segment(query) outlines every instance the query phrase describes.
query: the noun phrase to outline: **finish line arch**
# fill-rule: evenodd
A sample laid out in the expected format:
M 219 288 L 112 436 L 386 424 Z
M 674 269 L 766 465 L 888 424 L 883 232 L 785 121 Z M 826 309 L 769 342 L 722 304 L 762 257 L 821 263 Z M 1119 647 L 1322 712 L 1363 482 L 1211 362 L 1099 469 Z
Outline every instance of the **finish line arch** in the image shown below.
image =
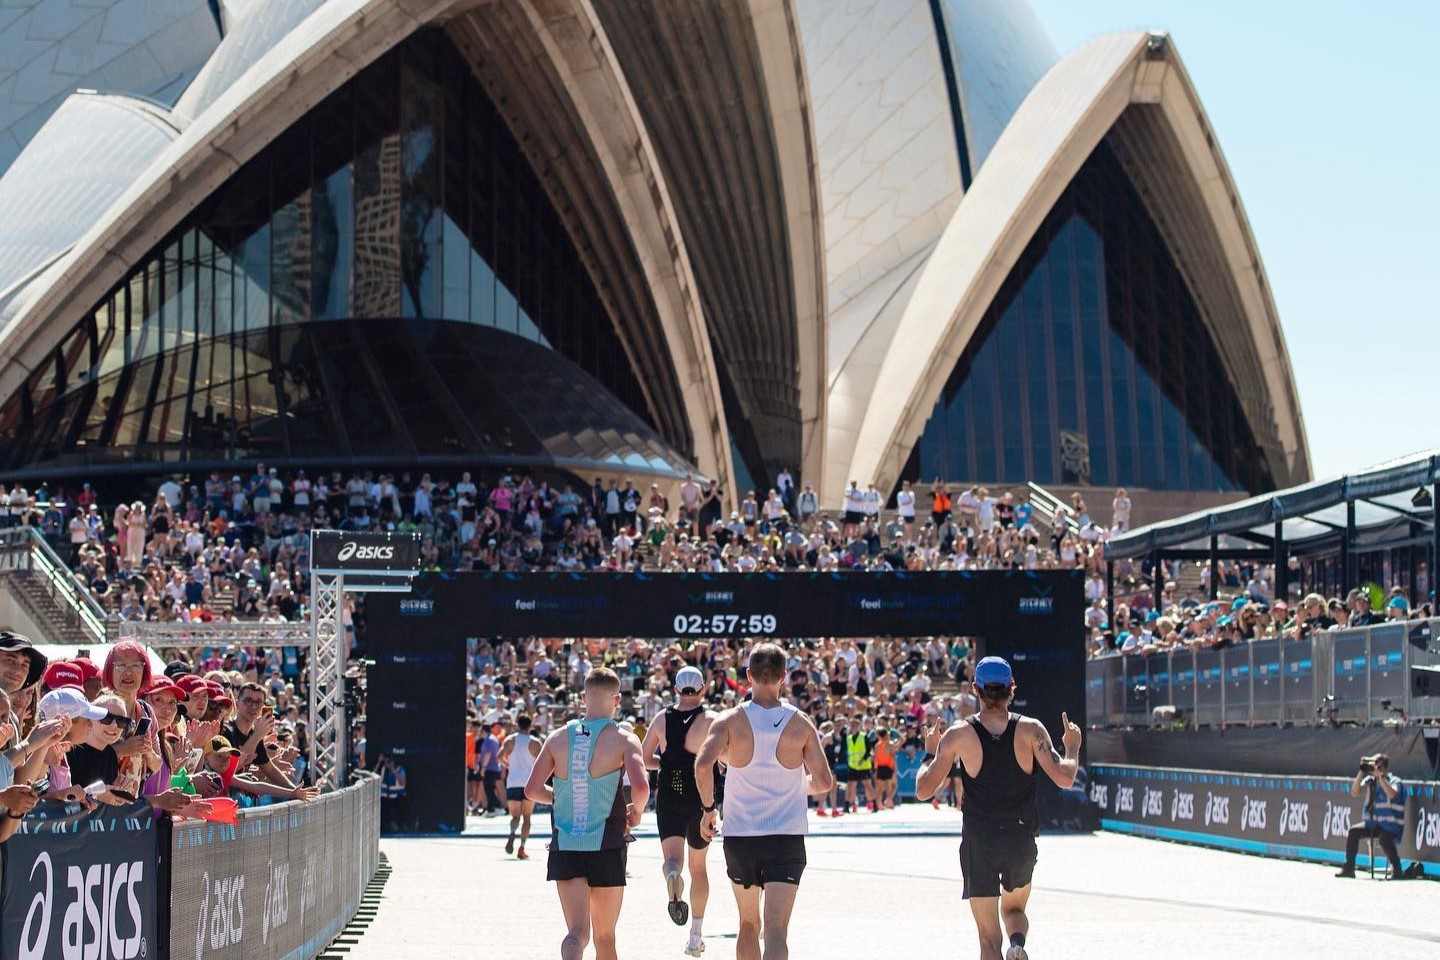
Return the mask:
M 945 572 L 716 574 L 504 573 L 483 572 L 421 575 L 408 595 L 378 594 L 367 598 L 364 656 L 374 663 L 368 670 L 367 761 L 372 767 L 382 752 L 402 758 L 409 781 L 405 832 L 460 832 L 464 826 L 464 729 L 467 694 L 467 641 L 538 637 L 676 639 L 682 646 L 719 637 L 739 643 L 758 639 L 855 638 L 958 636 L 975 637 L 980 654 L 1005 656 L 1014 663 L 1018 680 L 1017 709 L 1044 719 L 1058 739 L 1061 709 L 1084 726 L 1085 661 L 1083 576 L 1080 571 L 949 571 Z

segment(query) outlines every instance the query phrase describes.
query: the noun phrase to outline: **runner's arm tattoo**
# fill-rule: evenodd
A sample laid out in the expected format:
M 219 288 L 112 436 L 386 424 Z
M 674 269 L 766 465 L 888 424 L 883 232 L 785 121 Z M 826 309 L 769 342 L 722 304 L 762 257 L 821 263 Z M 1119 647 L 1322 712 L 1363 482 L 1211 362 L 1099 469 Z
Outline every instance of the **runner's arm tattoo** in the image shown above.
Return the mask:
M 1062 762 L 1064 758 L 1053 746 L 1053 742 L 1044 724 L 1037 721 L 1035 725 L 1035 749 L 1037 753 L 1047 752 L 1056 763 Z

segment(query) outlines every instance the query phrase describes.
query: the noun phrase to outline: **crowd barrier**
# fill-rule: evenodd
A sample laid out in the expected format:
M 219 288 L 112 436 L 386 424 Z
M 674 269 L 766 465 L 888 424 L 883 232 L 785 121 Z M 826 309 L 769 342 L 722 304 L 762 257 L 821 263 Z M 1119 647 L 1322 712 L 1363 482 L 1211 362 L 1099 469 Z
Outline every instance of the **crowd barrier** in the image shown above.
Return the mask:
M 1176 706 L 1194 727 L 1332 722 L 1376 723 L 1406 715 L 1411 721 L 1440 719 L 1440 674 L 1432 685 L 1435 694 L 1413 695 L 1411 667 L 1440 667 L 1440 620 L 1423 620 L 1323 632 L 1302 640 L 1259 640 L 1218 650 L 1176 651 L 1148 656 L 1114 656 L 1087 661 L 1086 698 L 1088 723 L 1093 726 L 1142 726 L 1151 723 L 1151 711 L 1157 706 Z
M 1275 857 L 1330 863 L 1343 863 L 1347 832 L 1363 821 L 1362 799 L 1350 796 L 1350 778 L 1310 777 L 1281 777 L 1209 771 L 1098 764 L 1090 767 L 1089 797 L 1099 813 L 1102 829 Z M 1404 832 L 1398 847 L 1404 866 L 1419 860 L 1427 877 L 1440 877 L 1440 782 L 1410 782 Z M 1368 845 L 1360 843 L 1358 862 L 1362 869 L 1369 867 Z M 1378 844 L 1375 850 L 1377 870 L 1386 865 Z
M 0 956 L 28 960 L 224 960 L 228 959 L 311 960 L 349 922 L 378 866 L 379 782 L 366 773 L 358 783 L 305 804 L 293 802 L 241 811 L 234 826 L 187 820 L 177 823 L 155 818 L 148 805 L 100 809 L 91 815 L 67 813 L 64 804 L 42 803 L 3 846 L 4 865 L 0 888 Z

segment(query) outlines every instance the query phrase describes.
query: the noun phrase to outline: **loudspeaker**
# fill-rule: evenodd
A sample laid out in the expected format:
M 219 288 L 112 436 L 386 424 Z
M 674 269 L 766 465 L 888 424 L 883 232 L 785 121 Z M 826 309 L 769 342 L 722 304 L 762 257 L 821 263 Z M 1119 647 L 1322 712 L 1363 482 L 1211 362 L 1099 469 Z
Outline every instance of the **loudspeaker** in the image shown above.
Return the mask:
M 1430 696 L 1440 696 L 1440 666 L 1424 666 L 1412 665 L 1410 669 L 1411 697 Z

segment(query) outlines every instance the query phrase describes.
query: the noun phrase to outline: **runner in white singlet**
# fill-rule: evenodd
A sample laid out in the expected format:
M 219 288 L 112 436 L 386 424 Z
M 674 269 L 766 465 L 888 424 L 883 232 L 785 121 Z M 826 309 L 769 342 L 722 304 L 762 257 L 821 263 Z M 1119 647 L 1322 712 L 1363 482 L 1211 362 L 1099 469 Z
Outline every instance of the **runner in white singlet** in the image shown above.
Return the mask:
M 520 842 L 517 858 L 521 860 L 529 859 L 525 846 L 530 834 L 534 803 L 525 797 L 525 786 L 540 751 L 540 745 L 530 733 L 532 720 L 529 716 L 521 715 L 517 720 L 517 732 L 507 738 L 501 749 L 500 762 L 506 773 L 506 800 L 510 815 L 510 831 L 506 846 L 506 854 L 515 852 L 516 830 L 520 826 Z
M 806 865 L 805 836 L 808 832 L 808 796 L 826 794 L 834 780 L 811 718 L 780 698 L 787 667 L 786 655 L 775 643 L 761 643 L 751 652 L 747 671 L 752 700 L 717 716 L 696 760 L 696 784 L 705 813 L 701 831 L 707 839 L 716 835 L 719 815 L 714 798 L 714 771 L 716 762 L 728 763 L 725 785 L 724 854 L 740 917 L 737 957 L 788 957 L 787 929 L 798 886 Z

